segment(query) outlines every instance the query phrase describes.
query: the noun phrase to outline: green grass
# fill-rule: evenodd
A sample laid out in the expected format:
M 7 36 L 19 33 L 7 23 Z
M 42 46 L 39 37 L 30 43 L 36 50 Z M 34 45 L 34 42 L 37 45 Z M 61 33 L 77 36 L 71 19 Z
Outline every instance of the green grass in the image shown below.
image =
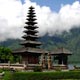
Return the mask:
M 7 71 L 6 71 L 4 76 L 3 79 L 4 80 L 12 80 L 13 74 L 11 72 Z
M 63 72 L 58 71 L 54 72 L 16 72 L 12 73 L 10 72 L 6 72 L 5 77 L 4 75 L 4 80 L 80 80 L 80 71 L 71 71 Z

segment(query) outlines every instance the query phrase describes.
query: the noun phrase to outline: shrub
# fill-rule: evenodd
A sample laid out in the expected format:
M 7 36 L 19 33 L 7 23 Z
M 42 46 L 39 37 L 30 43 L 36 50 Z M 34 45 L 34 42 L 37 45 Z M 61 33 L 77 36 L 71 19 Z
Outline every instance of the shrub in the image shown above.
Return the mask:
M 13 77 L 11 72 L 5 72 L 5 74 L 3 78 L 3 80 L 13 80 Z
M 42 68 L 39 66 L 37 66 L 33 68 L 33 71 L 36 72 L 42 72 Z
M 61 71 L 61 69 L 62 68 L 58 67 L 54 70 L 59 71 Z
M 0 68 L 0 73 L 3 72 L 2 68 L 1 70 Z
M 59 72 L 55 71 L 57 72 L 16 72 L 12 74 L 8 75 L 7 73 L 8 77 L 7 75 L 4 80 L 56 80 L 67 79 L 76 79 L 80 80 L 80 71 L 75 71 L 63 72 L 59 71 L 61 72 L 57 71 Z M 7 79 L 6 78 L 7 76 Z M 9 78 L 10 79 L 8 79 L 8 78 Z
M 10 68 L 2 68 L 3 71 L 10 71 Z

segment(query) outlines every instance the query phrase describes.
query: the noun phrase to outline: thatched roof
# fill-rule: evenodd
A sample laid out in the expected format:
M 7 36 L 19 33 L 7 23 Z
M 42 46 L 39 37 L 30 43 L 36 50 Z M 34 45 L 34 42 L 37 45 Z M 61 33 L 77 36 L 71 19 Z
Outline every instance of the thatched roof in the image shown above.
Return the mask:
M 20 43 L 23 44 L 34 44 L 37 45 L 35 44 L 41 45 L 43 43 L 36 41 L 24 41 Z
M 30 53 L 35 54 L 33 53 L 37 54 L 36 53 L 42 54 L 44 53 L 48 53 L 48 52 L 42 49 L 32 48 L 20 48 L 22 49 L 18 49 L 12 52 L 14 54 L 23 54 L 28 53 L 32 54 Z
M 36 38 L 40 38 L 36 35 L 25 35 L 21 37 L 25 38 L 29 37 Z
M 51 52 L 50 54 L 55 55 L 63 54 L 67 55 L 71 55 L 73 53 L 68 50 L 62 47 L 63 48 L 58 48 Z
M 36 30 L 24 30 L 25 33 L 38 33 L 38 31 Z
M 29 26 L 24 26 L 24 28 L 31 29 L 33 30 L 39 27 L 36 26 L 33 26 L 27 25 Z

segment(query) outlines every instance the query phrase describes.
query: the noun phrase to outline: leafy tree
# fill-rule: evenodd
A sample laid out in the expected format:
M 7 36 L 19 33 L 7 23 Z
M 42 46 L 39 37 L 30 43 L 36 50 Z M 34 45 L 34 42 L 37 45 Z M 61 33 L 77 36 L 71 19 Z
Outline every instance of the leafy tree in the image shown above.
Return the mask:
M 16 56 L 18 55 L 14 56 L 10 53 L 12 53 L 11 49 L 4 47 L 0 47 L 0 61 L 1 63 L 5 63 L 9 61 L 12 63 L 14 62 L 18 62 L 20 60 L 20 56 Z

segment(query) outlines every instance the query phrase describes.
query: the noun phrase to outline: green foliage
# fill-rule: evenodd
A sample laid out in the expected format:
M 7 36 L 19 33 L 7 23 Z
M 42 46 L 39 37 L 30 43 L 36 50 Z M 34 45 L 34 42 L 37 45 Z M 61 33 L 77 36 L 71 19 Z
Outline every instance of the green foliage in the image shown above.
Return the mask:
M 3 68 L 5 67 L 1 68 L 0 70 L 5 71 L 11 71 L 11 69 L 9 68 Z
M 54 70 L 59 71 L 61 71 L 61 69 L 62 68 L 58 67 Z
M 10 57 L 12 56 L 11 52 L 12 52 L 9 48 L 1 47 L 0 48 L 0 61 L 2 62 L 6 62 L 10 61 Z
M 12 63 L 15 62 L 19 62 L 20 60 L 20 56 L 15 55 L 14 57 L 12 54 L 12 53 L 11 49 L 4 47 L 0 47 L 0 63 L 5 63 L 9 61 Z
M 3 72 L 3 69 L 0 69 L 0 73 Z
M 39 66 L 37 66 L 33 68 L 33 71 L 36 72 L 42 72 L 42 68 Z
M 13 80 L 13 73 L 9 72 L 5 72 L 5 74 L 3 78 L 3 80 Z
M 60 79 L 58 80 L 63 79 L 80 79 L 80 72 L 78 71 L 73 71 L 65 72 L 61 72 L 57 71 L 59 72 L 19 72 L 11 73 L 13 74 L 8 73 L 5 75 L 5 79 L 3 80 L 53 80 Z

